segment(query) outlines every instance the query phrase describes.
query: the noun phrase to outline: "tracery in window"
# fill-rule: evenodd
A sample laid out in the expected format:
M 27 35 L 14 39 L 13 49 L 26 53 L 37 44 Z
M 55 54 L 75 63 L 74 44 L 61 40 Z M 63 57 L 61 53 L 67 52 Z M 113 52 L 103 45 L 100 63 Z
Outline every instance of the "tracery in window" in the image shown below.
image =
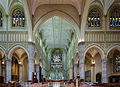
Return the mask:
M 100 27 L 100 13 L 98 9 L 93 9 L 89 12 L 88 17 L 88 27 Z
M 120 26 L 120 9 L 116 8 L 115 8 L 111 11 L 110 16 L 110 27 L 114 27 L 117 26 L 115 27 Z
M 0 10 L 0 26 L 1 28 L 3 24 L 3 20 L 2 13 Z
M 115 56 L 115 61 L 116 65 L 115 63 L 116 71 L 116 72 L 120 72 L 120 56 L 119 51 L 116 51 L 115 54 L 114 58 Z
M 52 53 L 51 58 L 51 68 L 55 69 L 56 68 L 62 68 L 62 55 L 60 51 L 61 50 L 56 50 Z
M 12 15 L 12 26 L 15 27 L 24 27 L 25 22 L 24 13 L 21 9 L 18 9 L 14 10 L 14 11 Z

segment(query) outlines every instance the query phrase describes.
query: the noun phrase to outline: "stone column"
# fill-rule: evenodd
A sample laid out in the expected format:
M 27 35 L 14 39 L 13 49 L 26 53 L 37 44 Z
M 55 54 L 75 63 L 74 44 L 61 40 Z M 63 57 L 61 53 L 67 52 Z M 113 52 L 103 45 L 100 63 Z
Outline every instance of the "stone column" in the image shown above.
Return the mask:
M 41 67 L 41 80 L 43 80 L 43 67 Z
M 6 80 L 5 76 L 6 78 L 6 70 L 5 72 L 6 68 L 5 64 L 2 64 L 2 75 L 4 78 L 4 83 Z
M 43 67 L 41 67 L 41 75 L 43 75 Z
M 2 58 L 0 58 L 0 76 L 2 76 Z
M 73 75 L 72 71 L 73 73 L 72 68 L 73 67 L 70 67 L 69 72 L 69 80 L 72 79 Z
M 108 82 L 107 77 L 107 59 L 102 59 L 102 83 L 107 83 Z
M 32 72 L 34 72 L 34 57 L 35 45 L 33 42 L 28 42 L 28 49 L 29 53 L 28 58 L 28 80 L 32 80 Z
M 74 80 L 77 76 L 77 64 L 74 64 Z
M 91 67 L 91 82 L 95 82 L 96 81 L 95 78 L 95 64 L 92 64 Z
M 84 80 L 85 78 L 85 72 L 84 67 L 85 69 L 84 62 L 84 48 L 85 42 L 81 42 L 78 44 L 79 50 L 79 73 L 80 79 Z
M 19 64 L 19 81 L 22 81 L 22 75 L 23 77 L 22 72 L 23 72 L 22 69 L 22 64 Z
M 11 82 L 11 59 L 6 59 L 6 82 L 7 84 L 10 80 Z
M 40 64 L 36 64 L 36 69 L 38 82 L 40 82 L 39 77 L 40 68 Z

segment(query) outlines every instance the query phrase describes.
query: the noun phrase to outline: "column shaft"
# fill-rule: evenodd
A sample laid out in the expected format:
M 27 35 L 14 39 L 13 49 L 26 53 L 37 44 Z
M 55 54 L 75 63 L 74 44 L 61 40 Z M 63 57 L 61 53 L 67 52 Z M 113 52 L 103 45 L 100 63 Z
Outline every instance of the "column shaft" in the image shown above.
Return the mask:
M 0 76 L 2 76 L 2 57 L 0 60 Z
M 22 66 L 23 65 L 19 64 L 19 81 L 22 81 Z
M 72 79 L 73 75 L 72 71 L 73 73 L 72 68 L 72 66 L 69 70 L 69 79 Z
M 28 42 L 28 49 L 29 53 L 28 60 L 28 80 L 32 80 L 32 74 L 34 71 L 34 56 L 35 44 L 32 42 Z
M 102 62 L 102 83 L 107 83 L 108 82 L 107 77 L 107 59 L 103 59 Z
M 40 64 L 36 64 L 36 69 L 38 82 L 40 81 L 39 78 L 40 66 Z
M 77 76 L 77 64 L 74 64 L 74 78 L 78 77 Z
M 84 46 L 85 42 L 81 42 L 78 44 L 79 50 L 79 73 L 80 79 L 83 79 L 84 81 L 85 77 L 85 72 L 84 67 L 85 69 L 84 64 Z
M 7 84 L 10 80 L 11 82 L 11 59 L 6 59 L 6 82 Z

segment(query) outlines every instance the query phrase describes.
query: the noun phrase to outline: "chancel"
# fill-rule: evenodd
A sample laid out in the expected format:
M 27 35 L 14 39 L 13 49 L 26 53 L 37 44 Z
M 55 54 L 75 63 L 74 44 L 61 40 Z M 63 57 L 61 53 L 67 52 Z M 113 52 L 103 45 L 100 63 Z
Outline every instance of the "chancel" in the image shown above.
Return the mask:
M 120 0 L 0 0 L 0 87 L 85 87 L 98 86 L 98 87 L 102 86 L 109 87 L 109 86 L 120 87 Z

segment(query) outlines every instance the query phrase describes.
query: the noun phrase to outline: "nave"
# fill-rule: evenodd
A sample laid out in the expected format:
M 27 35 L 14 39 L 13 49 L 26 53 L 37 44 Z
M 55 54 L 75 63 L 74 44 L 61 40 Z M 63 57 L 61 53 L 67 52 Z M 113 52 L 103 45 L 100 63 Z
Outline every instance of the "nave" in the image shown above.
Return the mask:
M 77 87 L 104 86 L 108 87 L 111 86 L 120 87 L 120 0 L 0 0 L 0 87 L 61 87 Z

